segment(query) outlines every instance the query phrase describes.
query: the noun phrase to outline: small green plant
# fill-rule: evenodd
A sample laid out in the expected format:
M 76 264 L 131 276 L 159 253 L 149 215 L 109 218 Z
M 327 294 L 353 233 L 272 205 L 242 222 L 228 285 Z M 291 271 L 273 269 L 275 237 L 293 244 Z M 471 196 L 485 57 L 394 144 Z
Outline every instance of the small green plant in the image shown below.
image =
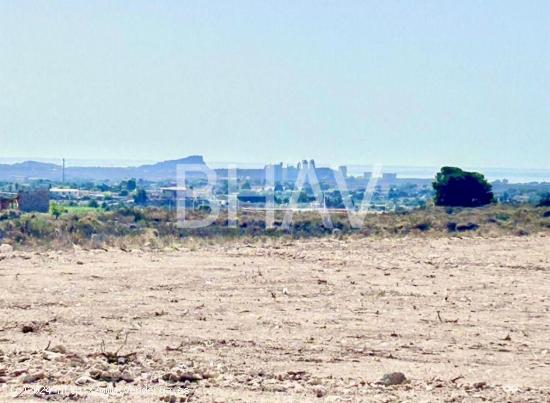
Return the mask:
M 50 214 L 55 217 L 56 220 L 64 213 L 66 212 L 66 208 L 65 210 L 60 204 L 54 202 L 50 204 Z
M 495 213 L 495 218 L 498 220 L 502 221 L 506 221 L 510 219 L 510 215 L 505 213 L 497 213 L 496 215 Z

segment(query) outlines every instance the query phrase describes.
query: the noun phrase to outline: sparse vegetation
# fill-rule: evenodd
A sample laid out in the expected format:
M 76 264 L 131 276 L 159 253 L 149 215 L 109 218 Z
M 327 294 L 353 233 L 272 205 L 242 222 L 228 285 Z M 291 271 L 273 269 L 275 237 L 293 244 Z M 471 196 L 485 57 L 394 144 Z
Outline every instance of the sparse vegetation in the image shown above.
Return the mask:
M 475 209 L 467 208 L 449 208 L 433 207 L 398 213 L 364 214 L 364 227 L 357 229 L 351 228 L 346 212 L 335 213 L 330 216 L 334 228 L 325 228 L 320 214 L 313 212 L 296 213 L 289 231 L 282 229 L 283 214 L 277 211 L 273 228 L 266 228 L 265 216 L 259 212 L 243 211 L 239 216 L 236 228 L 228 227 L 228 217 L 222 213 L 212 225 L 203 228 L 193 229 L 177 228 L 175 213 L 163 209 L 127 207 L 110 211 L 85 207 L 62 207 L 52 204 L 51 214 L 4 214 L 5 218 L 0 221 L 0 234 L 11 243 L 23 245 L 68 246 L 75 244 L 86 245 L 115 245 L 121 243 L 158 247 L 190 237 L 198 236 L 206 238 L 248 236 L 262 236 L 273 237 L 288 236 L 298 238 L 325 236 L 337 233 L 379 237 L 397 237 L 410 235 L 423 236 L 453 236 L 469 234 L 483 236 L 496 236 L 505 234 L 524 235 L 550 230 L 546 209 L 525 205 L 520 207 L 495 205 Z M 209 212 L 203 211 L 188 212 L 187 219 L 203 218 Z

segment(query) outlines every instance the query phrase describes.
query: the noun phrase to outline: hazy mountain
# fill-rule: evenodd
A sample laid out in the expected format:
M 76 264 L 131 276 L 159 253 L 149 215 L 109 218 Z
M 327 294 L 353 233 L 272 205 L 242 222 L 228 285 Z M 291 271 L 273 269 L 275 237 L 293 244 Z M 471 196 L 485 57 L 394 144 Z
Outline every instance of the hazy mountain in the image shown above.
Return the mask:
M 33 161 L 25 161 L 25 162 L 10 164 L 0 164 L 0 180 L 4 180 L 17 181 L 27 179 L 41 178 L 44 179 L 54 179 L 61 178 L 62 172 L 62 167 L 58 165 Z
M 176 160 L 163 161 L 150 165 L 143 165 L 136 168 L 132 177 L 151 180 L 174 179 L 176 178 L 178 165 L 197 165 L 206 166 L 203 157 L 198 155 L 195 155 Z
M 159 162 L 155 164 L 145 165 L 134 167 L 67 167 L 65 170 L 65 178 L 67 181 L 74 180 L 107 180 L 116 181 L 131 178 L 138 178 L 148 180 L 161 180 L 168 179 L 175 180 L 177 173 L 177 164 L 183 164 L 206 165 L 202 156 L 194 155 L 185 158 L 174 160 Z M 9 181 L 19 181 L 31 179 L 41 179 L 56 180 L 60 181 L 62 178 L 62 165 L 32 161 L 24 161 L 26 162 L 11 164 L 0 164 L 0 180 Z

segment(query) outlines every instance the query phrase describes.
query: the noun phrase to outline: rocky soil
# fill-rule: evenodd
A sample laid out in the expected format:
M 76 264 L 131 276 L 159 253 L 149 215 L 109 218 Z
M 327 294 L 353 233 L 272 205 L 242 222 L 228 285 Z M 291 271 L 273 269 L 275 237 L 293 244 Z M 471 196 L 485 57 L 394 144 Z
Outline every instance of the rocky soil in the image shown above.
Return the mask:
M 341 239 L 242 241 L 167 249 L 161 252 L 109 250 L 22 252 L 4 248 L 0 255 L 0 401 L 52 400 L 57 401 L 240 401 L 273 402 L 306 401 L 422 401 L 475 402 L 479 401 L 550 402 L 550 237 L 538 235 L 526 237 L 476 238 Z

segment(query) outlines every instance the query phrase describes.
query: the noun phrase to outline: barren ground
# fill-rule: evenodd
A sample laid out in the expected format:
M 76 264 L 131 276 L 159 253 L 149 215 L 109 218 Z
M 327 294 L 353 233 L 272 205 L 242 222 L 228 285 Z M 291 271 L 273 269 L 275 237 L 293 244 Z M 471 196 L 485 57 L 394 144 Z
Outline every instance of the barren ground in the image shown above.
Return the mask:
M 63 400 L 158 401 L 171 395 L 196 401 L 438 401 L 550 401 L 550 237 L 541 236 L 497 238 L 321 239 L 302 241 L 232 242 L 156 252 L 110 250 L 31 252 L 13 252 L 0 255 L 0 401 L 39 399 Z M 402 371 L 410 381 L 393 387 L 376 384 L 385 373 Z M 38 390 L 38 385 L 56 386 L 55 390 Z M 139 387 L 159 388 L 143 394 Z

